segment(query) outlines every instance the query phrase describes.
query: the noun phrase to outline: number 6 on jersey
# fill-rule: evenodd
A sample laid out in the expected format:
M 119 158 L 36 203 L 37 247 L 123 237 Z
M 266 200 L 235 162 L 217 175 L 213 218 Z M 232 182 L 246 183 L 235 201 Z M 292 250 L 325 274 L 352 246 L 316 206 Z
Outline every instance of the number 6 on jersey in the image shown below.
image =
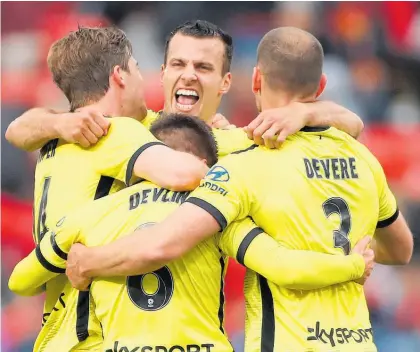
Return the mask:
M 174 289 L 174 283 L 172 275 L 168 267 L 165 266 L 155 271 L 150 273 L 133 276 L 129 276 L 127 279 L 127 286 L 128 294 L 132 302 L 139 308 L 146 311 L 156 311 L 162 309 L 168 304 L 172 296 Z M 146 293 L 145 286 L 143 281 L 146 275 L 154 275 L 157 280 L 157 288 L 154 293 Z

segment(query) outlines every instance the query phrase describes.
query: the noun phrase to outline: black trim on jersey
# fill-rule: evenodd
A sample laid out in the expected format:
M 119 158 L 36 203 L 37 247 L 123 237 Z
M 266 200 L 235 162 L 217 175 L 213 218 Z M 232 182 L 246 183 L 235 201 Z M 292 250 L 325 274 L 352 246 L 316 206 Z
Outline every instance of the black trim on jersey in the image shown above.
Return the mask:
M 211 215 L 214 217 L 214 218 L 218 223 L 220 227 L 220 231 L 223 231 L 227 226 L 227 221 L 223 214 L 215 207 L 209 203 L 201 199 L 194 197 L 190 197 L 185 201 L 191 203 L 201 208 L 206 211 Z
M 398 217 L 399 213 L 399 209 L 397 208 L 395 212 L 392 216 L 387 219 L 386 219 L 379 221 L 378 222 L 376 228 L 382 228 L 386 227 L 390 225 L 394 222 L 395 222 Z
M 38 260 L 41 265 L 47 270 L 51 272 L 58 273 L 65 273 L 65 269 L 60 268 L 54 265 L 47 261 L 47 260 L 43 255 L 40 249 L 40 247 L 38 244 L 35 249 L 35 252 Z
M 225 333 L 223 326 L 224 322 L 224 306 L 225 302 L 224 291 L 224 279 L 225 259 L 223 255 L 223 254 L 219 248 L 219 251 L 221 256 L 219 262 L 220 260 L 221 274 L 220 286 L 219 305 L 218 316 L 220 324 L 220 329 L 223 334 Z
M 76 331 L 77 337 L 80 342 L 86 340 L 89 335 L 88 329 L 89 317 L 89 307 L 90 291 L 80 291 L 79 293 L 77 305 L 77 310 Z
M 89 319 L 90 291 L 80 291 L 78 297 L 76 312 L 77 313 L 76 320 L 76 331 L 77 337 L 80 342 L 86 340 L 89 335 L 88 328 Z M 109 195 L 112 185 L 115 179 L 111 177 L 107 176 L 101 176 L 95 193 L 94 200 L 96 200 Z
M 41 242 L 42 239 L 48 231 L 48 229 L 45 224 L 46 220 L 46 209 L 48 198 L 48 191 L 50 186 L 51 180 L 51 176 L 45 178 L 42 193 L 41 199 L 39 207 L 39 211 L 37 225 L 38 242 L 37 243 Z
M 109 195 L 112 186 L 115 179 L 111 177 L 107 176 L 101 176 L 100 180 L 99 180 L 97 188 L 95 193 L 94 200 L 96 200 L 108 195 Z
M 165 144 L 161 142 L 155 141 L 157 142 L 150 142 L 145 144 L 136 151 L 131 157 L 128 163 L 126 173 L 125 182 L 127 186 L 131 186 L 130 185 L 129 183 L 132 176 L 133 171 L 135 163 L 140 154 L 150 147 L 153 146 L 157 145 L 161 145 L 165 146 Z
M 57 255 L 58 256 L 62 259 L 65 260 L 67 260 L 67 253 L 66 253 L 63 251 L 61 249 L 58 245 L 55 238 L 55 233 L 51 233 L 50 240 L 52 248 Z
M 302 132 L 320 132 L 328 130 L 331 127 L 327 126 L 316 126 L 314 127 L 306 126 L 299 130 Z
M 245 237 L 242 241 L 238 249 L 237 255 L 236 256 L 236 260 L 241 264 L 245 266 L 244 262 L 244 258 L 247 250 L 252 241 L 260 234 L 264 232 L 261 228 L 257 227 L 256 227 L 250 231 Z
M 231 154 L 240 154 L 254 149 L 258 147 L 258 146 L 259 145 L 255 144 L 253 145 L 252 145 L 249 147 L 245 149 L 232 152 Z
M 38 161 L 42 160 L 45 156 L 49 150 L 54 149 L 57 147 L 59 139 L 58 138 L 50 140 L 43 145 L 40 150 L 38 158 Z
M 267 281 L 265 278 L 258 274 L 259 285 L 260 285 L 262 308 L 262 315 L 261 338 L 261 352 L 274 352 L 275 332 L 274 306 L 273 297 Z

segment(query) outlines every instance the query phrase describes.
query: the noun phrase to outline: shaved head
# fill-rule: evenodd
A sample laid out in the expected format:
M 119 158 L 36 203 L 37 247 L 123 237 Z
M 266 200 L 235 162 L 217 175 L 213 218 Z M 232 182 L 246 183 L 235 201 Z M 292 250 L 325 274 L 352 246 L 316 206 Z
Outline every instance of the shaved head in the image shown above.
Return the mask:
M 303 30 L 292 27 L 281 27 L 272 30 L 263 37 L 258 47 L 258 65 L 268 87 L 274 91 L 283 91 L 304 98 L 316 93 L 321 79 L 324 53 L 320 42 L 311 34 Z

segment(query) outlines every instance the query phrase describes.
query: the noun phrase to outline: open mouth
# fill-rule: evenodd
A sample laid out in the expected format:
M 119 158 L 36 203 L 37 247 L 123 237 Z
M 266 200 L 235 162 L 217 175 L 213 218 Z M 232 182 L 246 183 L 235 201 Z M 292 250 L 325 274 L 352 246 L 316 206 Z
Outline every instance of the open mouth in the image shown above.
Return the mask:
M 175 94 L 176 105 L 179 110 L 186 112 L 191 111 L 194 106 L 198 101 L 199 97 L 198 93 L 194 90 L 190 89 L 178 89 Z

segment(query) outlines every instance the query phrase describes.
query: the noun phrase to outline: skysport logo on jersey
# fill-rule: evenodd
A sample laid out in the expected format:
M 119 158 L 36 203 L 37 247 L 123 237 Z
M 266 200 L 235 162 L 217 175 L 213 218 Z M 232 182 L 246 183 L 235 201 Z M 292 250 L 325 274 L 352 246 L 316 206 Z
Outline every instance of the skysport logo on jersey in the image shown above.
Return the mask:
M 194 344 L 190 344 L 185 346 L 176 345 L 172 346 L 137 346 L 133 348 L 125 346 L 119 346 L 120 341 L 115 341 L 113 348 L 108 349 L 104 352 L 212 352 L 213 350 L 214 344 L 210 344 L 210 343 L 198 345 Z
M 216 182 L 225 182 L 229 181 L 230 177 L 228 171 L 224 168 L 220 166 L 213 166 L 208 172 L 206 176 L 206 178 Z

